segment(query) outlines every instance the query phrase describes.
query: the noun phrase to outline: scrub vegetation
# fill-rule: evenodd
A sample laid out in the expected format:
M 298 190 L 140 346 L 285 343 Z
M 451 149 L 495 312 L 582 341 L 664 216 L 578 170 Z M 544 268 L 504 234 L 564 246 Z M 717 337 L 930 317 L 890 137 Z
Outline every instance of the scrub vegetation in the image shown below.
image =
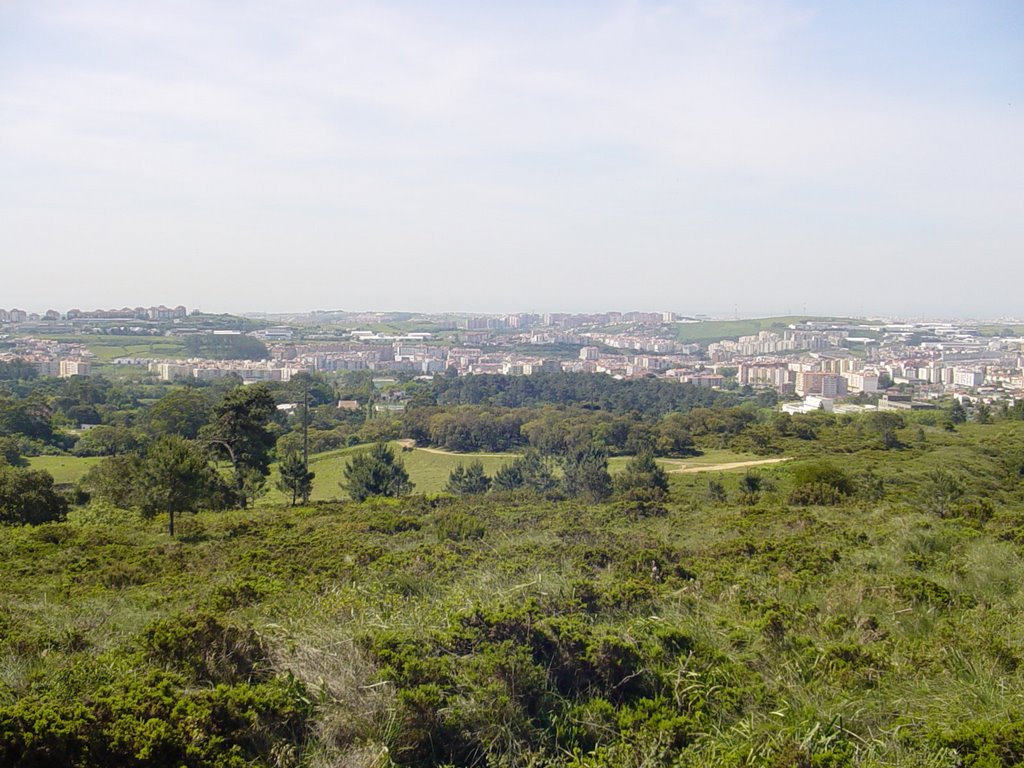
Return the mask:
M 267 400 L 293 398 L 294 391 L 168 388 L 152 399 L 128 389 L 89 403 L 104 424 L 134 431 L 136 437 L 99 456 L 77 484 L 53 485 L 39 458 L 65 458 L 77 443 L 65 414 L 103 384 L 19 382 L 0 401 L 4 447 L 0 479 L 0 765 L 45 766 L 616 766 L 1014 766 L 1024 760 L 1024 423 L 1012 409 L 981 423 L 949 419 L 949 409 L 913 414 L 783 416 L 751 399 L 636 412 L 536 402 L 518 405 L 425 402 L 392 421 L 319 412 L 337 392 L 310 408 L 324 431 L 347 430 L 355 445 L 314 457 L 312 501 L 302 504 L 302 490 L 272 497 L 276 458 L 296 465 L 296 415 L 274 413 Z M 453 455 L 409 447 L 414 431 L 474 422 L 470 414 L 514 416 L 523 426 L 506 456 Z M 425 492 L 414 469 L 416 455 L 445 461 L 444 480 Z M 714 468 L 752 457 L 787 460 L 725 471 Z M 704 473 L 665 471 L 703 462 Z M 553 438 L 573 426 L 569 446 Z

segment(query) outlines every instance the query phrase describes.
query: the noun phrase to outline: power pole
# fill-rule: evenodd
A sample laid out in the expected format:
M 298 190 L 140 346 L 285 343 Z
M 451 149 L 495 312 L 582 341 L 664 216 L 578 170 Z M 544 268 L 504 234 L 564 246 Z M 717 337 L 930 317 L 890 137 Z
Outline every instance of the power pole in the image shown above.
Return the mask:
M 303 420 L 303 452 L 304 470 L 308 474 L 308 408 L 309 386 L 309 376 L 304 376 Z

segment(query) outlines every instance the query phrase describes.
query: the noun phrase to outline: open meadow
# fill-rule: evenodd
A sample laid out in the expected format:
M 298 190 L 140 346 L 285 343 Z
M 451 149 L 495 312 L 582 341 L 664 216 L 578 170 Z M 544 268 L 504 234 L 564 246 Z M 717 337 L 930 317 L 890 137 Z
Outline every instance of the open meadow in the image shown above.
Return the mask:
M 28 459 L 28 464 L 30 469 L 49 472 L 53 477 L 55 482 L 59 484 L 72 484 L 77 482 L 89 469 L 102 461 L 101 457 L 82 457 L 66 455 L 59 455 L 55 456 L 41 456 Z
M 395 441 L 392 445 L 403 462 L 417 493 L 438 494 L 443 492 L 451 472 L 460 464 L 467 465 L 474 461 L 480 461 L 488 475 L 493 475 L 501 466 L 514 460 L 519 453 L 495 454 L 455 453 L 433 449 L 411 448 Z M 354 452 L 366 449 L 367 445 L 310 455 L 310 470 L 316 474 L 313 484 L 312 501 L 323 501 L 348 498 L 339 485 L 344 478 L 344 468 Z M 757 460 L 756 456 L 724 450 L 713 450 L 703 455 L 682 460 L 661 459 L 657 462 L 671 472 L 684 467 L 704 469 L 710 466 Z M 276 487 L 277 465 L 274 463 L 268 485 L 269 491 L 260 499 L 259 504 L 277 504 L 285 501 L 285 497 Z M 613 476 L 625 466 L 630 457 L 611 457 L 609 461 L 609 471 Z

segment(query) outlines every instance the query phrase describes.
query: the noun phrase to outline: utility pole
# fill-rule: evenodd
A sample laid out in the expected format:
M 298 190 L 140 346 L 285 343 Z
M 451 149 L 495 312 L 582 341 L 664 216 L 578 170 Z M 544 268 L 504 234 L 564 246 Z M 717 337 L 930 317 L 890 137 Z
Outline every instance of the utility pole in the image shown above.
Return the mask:
M 303 452 L 304 470 L 308 474 L 308 409 L 309 387 L 309 375 L 307 374 L 304 378 L 303 416 Z

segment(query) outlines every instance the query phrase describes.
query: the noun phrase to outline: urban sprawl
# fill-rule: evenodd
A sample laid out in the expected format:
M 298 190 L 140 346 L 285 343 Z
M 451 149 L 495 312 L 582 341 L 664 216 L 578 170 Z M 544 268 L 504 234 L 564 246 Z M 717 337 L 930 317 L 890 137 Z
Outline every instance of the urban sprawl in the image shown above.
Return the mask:
M 97 363 L 88 341 L 90 335 L 193 337 L 253 337 L 266 351 L 265 359 L 233 359 L 121 357 L 108 361 L 111 366 L 138 366 L 160 380 L 211 379 L 235 375 L 244 382 L 287 381 L 300 372 L 368 371 L 411 376 L 502 374 L 527 376 L 545 372 L 604 373 L 618 378 L 661 377 L 708 388 L 746 387 L 777 391 L 784 411 L 931 408 L 930 401 L 947 396 L 992 404 L 1024 399 L 1024 339 L 1007 326 L 951 321 L 909 322 L 892 319 L 761 321 L 769 326 L 751 334 L 691 341 L 679 329 L 711 319 L 668 312 L 646 313 L 459 315 L 322 312 L 287 315 L 256 315 L 233 319 L 235 327 L 210 329 L 194 322 L 184 306 L 34 313 L 0 309 L 0 361 L 20 360 L 35 366 L 41 376 L 91 376 Z M 431 330 L 381 331 L 381 327 L 414 326 Z

